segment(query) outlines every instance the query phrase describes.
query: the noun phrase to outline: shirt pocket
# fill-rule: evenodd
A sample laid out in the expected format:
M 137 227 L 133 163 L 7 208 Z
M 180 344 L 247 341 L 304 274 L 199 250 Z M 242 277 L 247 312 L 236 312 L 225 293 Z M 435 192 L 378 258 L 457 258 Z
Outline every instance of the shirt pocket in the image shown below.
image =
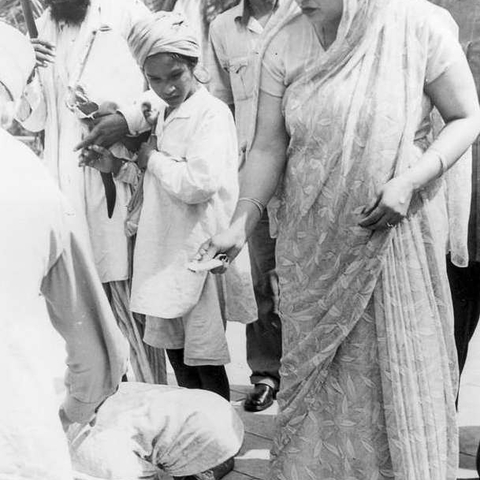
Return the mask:
M 253 82 L 252 77 L 251 58 L 247 56 L 243 56 L 241 57 L 237 57 L 230 60 L 228 67 L 233 96 L 235 102 L 245 100 L 252 94 L 252 86 Z

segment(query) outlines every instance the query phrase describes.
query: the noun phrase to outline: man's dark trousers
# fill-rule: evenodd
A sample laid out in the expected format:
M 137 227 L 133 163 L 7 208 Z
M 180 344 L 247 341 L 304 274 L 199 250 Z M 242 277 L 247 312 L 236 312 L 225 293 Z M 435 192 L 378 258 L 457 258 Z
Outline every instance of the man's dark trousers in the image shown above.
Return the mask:
M 253 283 L 258 312 L 258 320 L 246 326 L 247 354 L 247 362 L 252 372 L 250 379 L 252 384 L 265 384 L 270 386 L 276 391 L 279 387 L 280 378 L 279 374 L 280 362 L 282 351 L 281 324 L 277 309 L 278 303 L 278 280 L 275 271 L 275 240 L 271 238 L 269 230 L 269 221 L 267 212 L 264 213 L 248 242 Z

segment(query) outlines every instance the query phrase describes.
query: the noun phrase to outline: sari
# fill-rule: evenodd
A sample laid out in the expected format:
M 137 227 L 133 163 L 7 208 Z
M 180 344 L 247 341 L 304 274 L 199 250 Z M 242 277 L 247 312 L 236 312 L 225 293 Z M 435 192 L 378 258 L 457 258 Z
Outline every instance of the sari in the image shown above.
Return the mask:
M 455 479 L 458 455 L 455 398 L 458 380 L 453 330 L 453 317 L 445 264 L 447 212 L 441 178 L 433 182 L 413 197 L 408 217 L 395 228 L 373 232 L 358 226 L 363 208 L 370 203 L 381 186 L 413 165 L 429 145 L 427 136 L 418 134 L 424 120 L 424 84 L 435 79 L 449 67 L 448 60 L 431 58 L 435 43 L 431 36 L 432 24 L 455 46 L 454 24 L 444 11 L 422 0 L 344 0 L 344 11 L 335 42 L 288 85 L 282 100 L 289 141 L 286 166 L 275 213 L 278 222 L 277 265 L 280 283 L 280 313 L 283 331 L 283 352 L 277 423 L 272 453 L 270 479 L 284 480 L 311 479 L 367 479 L 428 480 Z M 276 32 L 272 30 L 259 51 L 262 56 Z M 287 29 L 292 17 L 291 10 L 283 18 Z M 461 48 L 452 50 L 461 55 Z

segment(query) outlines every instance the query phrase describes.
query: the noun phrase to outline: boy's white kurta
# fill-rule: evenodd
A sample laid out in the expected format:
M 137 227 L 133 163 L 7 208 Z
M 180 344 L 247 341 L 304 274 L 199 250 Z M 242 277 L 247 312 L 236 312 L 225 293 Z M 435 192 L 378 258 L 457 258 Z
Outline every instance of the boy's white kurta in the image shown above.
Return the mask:
M 167 318 L 178 318 L 190 311 L 197 303 L 203 288 L 207 273 L 193 273 L 186 266 L 194 257 L 201 243 L 228 226 L 238 198 L 237 147 L 235 126 L 231 113 L 225 104 L 208 93 L 205 88 L 200 87 L 194 94 L 176 109 L 163 122 L 164 112 L 160 111 L 157 127 L 157 150 L 150 158 L 144 181 L 144 200 L 139 224 L 134 257 L 134 267 L 131 306 L 133 311 L 156 317 Z
M 108 101 L 128 103 L 139 97 L 144 88 L 143 76 L 132 58 L 125 40 L 136 20 L 150 13 L 141 0 L 92 0 L 86 17 L 80 26 L 54 22 L 48 9 L 38 21 L 39 37 L 56 45 L 56 56 L 54 65 L 38 69 L 39 75 L 27 89 L 25 99 L 32 107 L 32 114 L 21 122 L 31 131 L 45 130 L 45 142 L 44 161 L 62 191 L 73 205 L 82 224 L 84 233 L 90 239 L 98 272 L 103 283 L 128 279 L 128 245 L 124 230 L 126 207 L 131 195 L 129 185 L 115 180 L 117 193 L 116 205 L 112 219 L 108 218 L 104 189 L 100 173 L 89 167 L 78 168 L 79 152 L 73 152 L 74 147 L 89 130 L 65 104 L 69 85 L 73 86 L 78 77 L 79 65 L 86 52 L 93 31 L 98 30 L 80 82 L 85 86 L 90 99 L 98 103 Z
M 89 420 L 100 403 L 116 390 L 126 364 L 126 345 L 112 315 L 101 285 L 94 271 L 94 265 L 75 229 L 75 216 L 39 159 L 29 149 L 3 130 L 0 130 L 1 169 L 4 178 L 0 192 L 3 228 L 0 237 L 0 369 L 1 387 L 0 410 L 0 480 L 67 480 L 72 477 L 66 440 L 58 416 L 58 403 L 54 396 L 52 380 L 45 363 L 45 352 L 50 346 L 42 342 L 43 323 L 46 317 L 39 294 L 43 292 L 53 325 L 66 341 L 68 370 L 66 378 L 67 394 L 63 407 L 68 417 L 75 422 L 85 422 Z

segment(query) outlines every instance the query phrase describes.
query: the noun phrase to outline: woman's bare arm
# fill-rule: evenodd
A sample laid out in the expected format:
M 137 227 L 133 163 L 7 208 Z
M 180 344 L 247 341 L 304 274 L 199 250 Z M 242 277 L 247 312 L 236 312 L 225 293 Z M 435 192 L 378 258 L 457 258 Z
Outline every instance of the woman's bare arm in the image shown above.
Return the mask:
M 288 139 L 281 107 L 282 99 L 260 91 L 256 134 L 245 165 L 241 173 L 240 199 L 245 198 L 254 199 L 265 206 L 274 194 L 285 167 Z M 260 212 L 256 205 L 248 201 L 238 201 L 229 229 L 220 233 L 202 245 L 199 251 L 199 259 L 203 260 L 212 258 L 219 253 L 226 253 L 231 260 L 237 256 L 260 218 Z
M 365 211 L 365 217 L 358 225 L 374 230 L 396 225 L 406 217 L 413 193 L 427 185 L 453 165 L 473 142 L 480 132 L 480 108 L 473 78 L 467 62 L 463 59 L 453 65 L 438 78 L 425 87 L 425 91 L 439 111 L 446 125 L 437 138 L 416 164 L 399 176 L 394 178 L 385 184 L 380 194 Z

